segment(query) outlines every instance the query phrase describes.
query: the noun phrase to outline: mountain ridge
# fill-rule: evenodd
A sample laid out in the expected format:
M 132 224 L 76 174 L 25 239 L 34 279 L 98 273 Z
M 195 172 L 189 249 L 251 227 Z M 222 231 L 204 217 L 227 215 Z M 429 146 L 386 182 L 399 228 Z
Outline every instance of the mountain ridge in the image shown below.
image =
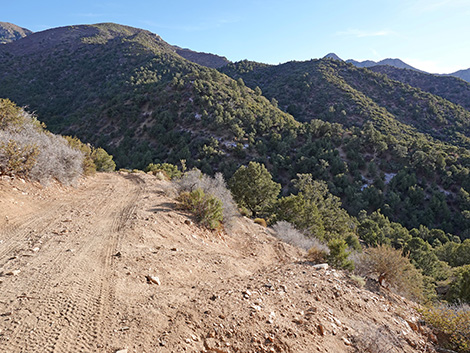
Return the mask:
M 329 53 L 322 58 L 326 58 L 343 61 L 354 65 L 361 68 L 370 68 L 378 66 L 389 66 L 401 69 L 411 70 L 423 73 L 439 76 L 451 76 L 455 77 L 460 78 L 470 83 L 470 69 L 463 69 L 452 73 L 446 74 L 437 74 L 429 73 L 425 71 L 418 69 L 406 63 L 400 59 L 396 58 L 395 59 L 389 58 L 383 59 L 377 62 L 372 60 L 356 61 L 358 60 L 350 59 L 344 60 L 342 59 L 334 53 Z

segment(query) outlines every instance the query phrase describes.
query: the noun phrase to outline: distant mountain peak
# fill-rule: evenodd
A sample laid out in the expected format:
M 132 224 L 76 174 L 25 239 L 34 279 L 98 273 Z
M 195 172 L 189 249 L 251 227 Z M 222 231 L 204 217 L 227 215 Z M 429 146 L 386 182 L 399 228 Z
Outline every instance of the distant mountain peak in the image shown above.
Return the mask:
M 470 82 L 470 67 L 469 69 L 461 70 L 455 72 L 450 74 L 445 75 L 447 76 L 452 76 L 457 77 L 464 80 L 468 82 Z
M 22 38 L 25 37 L 33 32 L 25 28 L 20 27 L 14 24 L 6 22 L 0 22 L 0 44 L 3 44 L 11 42 Z
M 371 60 L 359 61 L 358 61 L 351 59 L 346 60 L 347 63 L 350 63 L 358 67 L 365 68 L 376 66 L 386 65 L 402 69 L 407 69 L 422 72 L 424 72 L 420 70 L 415 68 L 410 65 L 407 64 L 400 59 L 396 58 L 387 58 L 377 62 Z
M 344 61 L 341 58 L 334 53 L 329 53 L 322 58 L 324 59 L 331 59 L 335 60 Z

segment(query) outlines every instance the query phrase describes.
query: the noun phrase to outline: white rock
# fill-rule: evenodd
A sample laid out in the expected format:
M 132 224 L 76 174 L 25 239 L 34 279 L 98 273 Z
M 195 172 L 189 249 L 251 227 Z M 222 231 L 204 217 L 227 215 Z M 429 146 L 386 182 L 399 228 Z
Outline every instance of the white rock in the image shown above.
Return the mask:
M 317 270 L 323 270 L 321 269 L 327 270 L 329 267 L 330 266 L 327 263 L 321 264 L 314 265 L 311 267 Z
M 11 276 L 16 276 L 20 274 L 21 272 L 21 270 L 12 270 L 14 271 L 10 271 L 5 274 Z
M 160 279 L 156 276 L 152 276 L 148 275 L 147 278 L 148 281 L 155 284 L 160 285 L 161 285 L 161 283 Z

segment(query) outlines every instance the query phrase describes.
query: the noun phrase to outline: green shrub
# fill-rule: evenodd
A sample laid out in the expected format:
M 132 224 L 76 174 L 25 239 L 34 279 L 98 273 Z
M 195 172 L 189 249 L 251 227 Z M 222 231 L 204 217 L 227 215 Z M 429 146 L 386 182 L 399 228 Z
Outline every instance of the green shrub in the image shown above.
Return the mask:
M 457 301 L 461 300 L 470 303 L 470 265 L 461 266 L 453 269 L 452 281 L 450 285 L 449 291 L 447 295 L 447 300 L 453 301 Z
M 241 207 L 240 206 L 239 211 L 242 216 L 249 217 L 251 216 L 251 212 L 245 207 Z
M 255 217 L 260 213 L 264 213 L 275 201 L 281 189 L 281 185 L 272 180 L 272 176 L 263 164 L 255 162 L 251 162 L 246 166 L 241 166 L 233 175 L 229 182 L 229 186 L 235 200 L 239 206 L 248 208 Z
M 97 171 L 106 172 L 111 172 L 115 170 L 116 165 L 114 161 L 113 160 L 113 156 L 108 154 L 105 150 L 101 148 L 96 148 L 98 149 L 94 149 L 91 155 Z
M 264 227 L 267 227 L 267 223 L 265 219 L 261 218 L 256 218 L 252 221 L 254 221 L 254 223 L 258 224 Z
M 425 321 L 436 329 L 441 333 L 438 337 L 440 337 L 443 345 L 458 352 L 465 353 L 470 352 L 470 307 L 467 305 L 456 305 L 442 304 L 424 307 L 420 311 Z
M 332 267 L 350 270 L 354 270 L 354 264 L 352 260 L 348 259 L 350 252 L 347 251 L 348 245 L 344 239 L 333 239 L 328 243 L 328 247 L 330 251 L 328 258 L 328 262 Z
M 193 213 L 197 221 L 198 222 L 210 229 L 217 229 L 221 227 L 221 223 L 223 220 L 223 209 L 221 201 L 212 195 L 204 193 L 203 189 L 199 188 L 191 192 L 185 191 L 180 193 L 178 200 L 181 204 L 181 208 L 188 210 Z
M 169 178 L 170 180 L 175 178 L 179 178 L 182 176 L 182 172 L 178 170 L 178 166 L 168 163 L 161 163 L 153 164 L 155 163 L 151 163 L 145 168 L 145 172 L 151 172 L 155 175 L 156 173 L 161 172 Z

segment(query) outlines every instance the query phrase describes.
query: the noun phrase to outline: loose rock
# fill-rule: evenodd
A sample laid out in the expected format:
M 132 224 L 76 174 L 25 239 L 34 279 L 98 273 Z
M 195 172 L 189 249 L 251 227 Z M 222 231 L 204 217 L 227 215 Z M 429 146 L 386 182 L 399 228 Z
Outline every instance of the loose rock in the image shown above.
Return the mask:
M 153 276 L 147 275 L 146 278 L 148 283 L 152 283 L 154 284 L 161 285 L 161 281 L 160 280 L 157 276 Z
M 20 274 L 21 272 L 21 270 L 12 270 L 14 271 L 10 271 L 6 273 L 5 274 L 9 276 L 16 276 Z

